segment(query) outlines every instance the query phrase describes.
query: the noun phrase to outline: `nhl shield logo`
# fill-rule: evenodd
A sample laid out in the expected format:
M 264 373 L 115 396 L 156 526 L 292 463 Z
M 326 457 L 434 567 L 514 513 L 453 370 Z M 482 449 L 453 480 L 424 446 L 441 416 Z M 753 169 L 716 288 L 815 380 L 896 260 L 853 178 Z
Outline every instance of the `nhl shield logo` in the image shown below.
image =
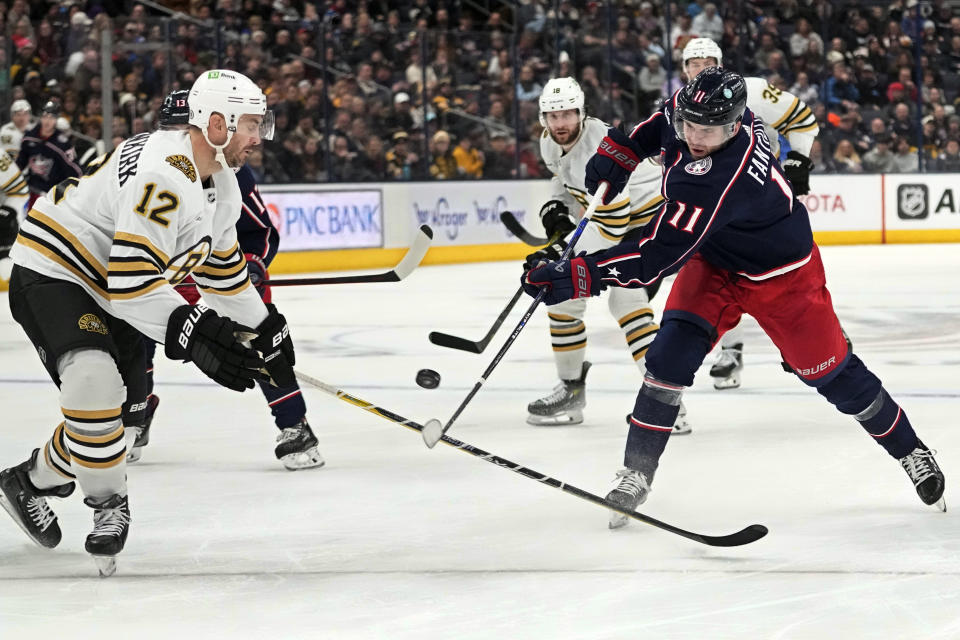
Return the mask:
M 921 184 L 900 184 L 897 190 L 897 203 L 898 217 L 902 219 L 920 219 L 927 218 L 929 214 L 929 195 L 928 186 Z
M 709 156 L 689 163 L 683 168 L 687 173 L 693 175 L 705 175 L 712 167 L 712 160 Z

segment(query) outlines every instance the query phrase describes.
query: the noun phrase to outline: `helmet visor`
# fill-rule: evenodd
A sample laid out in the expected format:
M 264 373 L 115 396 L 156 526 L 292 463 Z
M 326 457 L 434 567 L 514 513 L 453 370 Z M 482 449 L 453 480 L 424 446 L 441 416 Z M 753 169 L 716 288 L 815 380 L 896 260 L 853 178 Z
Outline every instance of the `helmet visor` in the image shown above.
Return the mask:
M 728 141 L 736 128 L 736 123 L 719 125 L 704 125 L 693 122 L 684 118 L 680 111 L 674 114 L 673 123 L 678 138 L 688 144 L 700 147 L 719 147 Z
M 264 112 L 259 128 L 259 135 L 262 140 L 272 140 L 275 132 L 275 125 L 274 112 L 269 109 Z

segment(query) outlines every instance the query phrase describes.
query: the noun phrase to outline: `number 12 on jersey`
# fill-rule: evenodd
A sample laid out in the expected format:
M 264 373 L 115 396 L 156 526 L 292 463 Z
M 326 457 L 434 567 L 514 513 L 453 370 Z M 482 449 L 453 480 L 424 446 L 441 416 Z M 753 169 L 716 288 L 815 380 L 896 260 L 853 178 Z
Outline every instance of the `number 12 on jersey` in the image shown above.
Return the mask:
M 163 204 L 148 209 L 151 203 L 154 199 L 154 195 L 157 188 L 156 184 L 151 182 L 145 185 L 143 195 L 135 209 L 137 214 L 148 217 L 148 219 L 164 227 L 168 227 L 171 221 L 163 216 L 177 209 L 179 205 L 179 200 L 176 195 L 168 191 L 162 191 L 156 194 L 156 200 Z

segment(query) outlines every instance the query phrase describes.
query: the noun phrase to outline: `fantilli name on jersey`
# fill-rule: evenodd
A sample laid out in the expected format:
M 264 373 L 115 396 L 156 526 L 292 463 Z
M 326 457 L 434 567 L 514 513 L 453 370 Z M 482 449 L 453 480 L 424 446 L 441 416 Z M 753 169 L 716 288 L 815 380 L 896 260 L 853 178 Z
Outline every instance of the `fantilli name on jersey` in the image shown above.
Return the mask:
M 660 165 L 652 159 L 647 159 L 632 173 L 626 190 L 608 205 L 599 206 L 593 218 L 597 225 L 589 225 L 587 229 L 595 228 L 599 246 L 593 246 L 590 240 L 591 234 L 585 230 L 584 235 L 578 246 L 588 251 L 609 247 L 618 242 L 627 231 L 644 225 L 652 219 L 663 199 L 660 193 L 661 173 Z M 578 140 L 568 152 L 564 153 L 562 147 L 554 141 L 546 130 L 541 137 L 540 144 L 541 155 L 546 165 L 553 175 L 551 198 L 567 202 L 571 210 L 577 212 L 588 206 L 590 197 L 585 186 L 585 166 L 595 152 L 610 126 L 596 118 L 588 117 L 582 123 L 583 130 Z
M 791 93 L 781 90 L 769 84 L 765 78 L 750 77 L 745 79 L 748 94 L 747 105 L 754 114 L 762 120 L 774 154 L 779 158 L 780 148 L 778 134 L 784 136 L 788 141 L 792 149 L 809 158 L 811 148 L 819 130 L 815 116 L 808 106 Z
M 218 312 L 254 328 L 267 316 L 267 310 L 248 280 L 244 257 L 238 246 L 235 227 L 241 208 L 241 196 L 233 170 L 222 170 L 212 175 L 212 187 L 206 188 L 183 168 L 184 162 L 195 166 L 189 134 L 183 131 L 164 131 L 138 135 L 123 142 L 117 149 L 97 160 L 83 177 L 65 180 L 36 202 L 26 218 L 10 256 L 17 264 L 55 278 L 73 281 L 90 293 L 107 312 L 126 321 L 153 339 L 163 343 L 169 313 L 185 303 L 172 286 L 192 274 L 205 295 L 205 301 Z

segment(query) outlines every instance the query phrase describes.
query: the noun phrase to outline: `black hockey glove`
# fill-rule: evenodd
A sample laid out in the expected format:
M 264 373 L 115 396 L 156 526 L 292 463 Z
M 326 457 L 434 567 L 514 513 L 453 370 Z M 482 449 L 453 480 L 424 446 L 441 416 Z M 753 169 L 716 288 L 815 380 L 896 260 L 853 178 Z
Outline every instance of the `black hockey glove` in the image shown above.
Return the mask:
M 577 227 L 566 204 L 560 200 L 550 200 L 544 204 L 540 211 L 540 219 L 548 238 L 560 237 L 564 237 Z
M 601 141 L 596 152 L 587 163 L 585 171 L 585 182 L 588 192 L 592 194 L 596 192 L 601 182 L 606 182 L 610 185 L 603 199 L 603 204 L 609 204 L 624 189 L 631 174 L 637 167 L 640 161 L 639 153 L 634 142 L 628 135 L 616 128 L 610 128 L 607 134 Z
M 783 165 L 785 176 L 791 183 L 795 195 L 805 195 L 809 193 L 809 176 L 814 166 L 809 158 L 795 151 L 789 151 Z
M 257 328 L 258 336 L 251 341 L 251 345 L 263 355 L 265 372 L 269 375 L 271 385 L 280 388 L 293 387 L 296 383 L 295 375 L 293 369 L 295 362 L 294 348 L 285 317 L 279 313 L 274 304 L 266 304 L 270 314 Z
M 526 256 L 524 264 L 524 270 L 527 271 L 536 267 L 543 263 L 560 260 L 563 251 L 567 248 L 567 243 L 562 240 L 558 241 Z
M 526 293 L 535 298 L 543 287 L 548 289 L 543 299 L 545 304 L 552 305 L 568 300 L 598 295 L 605 287 L 600 278 L 599 270 L 589 256 L 582 254 L 574 259 L 548 263 L 526 272 L 522 278 L 521 283 Z
M 11 207 L 0 205 L 0 259 L 7 258 L 18 233 L 18 219 L 17 212 Z
M 264 377 L 260 372 L 265 362 L 255 350 L 242 344 L 257 336 L 253 330 L 215 312 L 201 304 L 180 306 L 171 313 L 167 325 L 165 340 L 165 353 L 169 358 L 193 363 L 209 377 L 222 386 L 238 391 L 254 387 L 254 381 Z

